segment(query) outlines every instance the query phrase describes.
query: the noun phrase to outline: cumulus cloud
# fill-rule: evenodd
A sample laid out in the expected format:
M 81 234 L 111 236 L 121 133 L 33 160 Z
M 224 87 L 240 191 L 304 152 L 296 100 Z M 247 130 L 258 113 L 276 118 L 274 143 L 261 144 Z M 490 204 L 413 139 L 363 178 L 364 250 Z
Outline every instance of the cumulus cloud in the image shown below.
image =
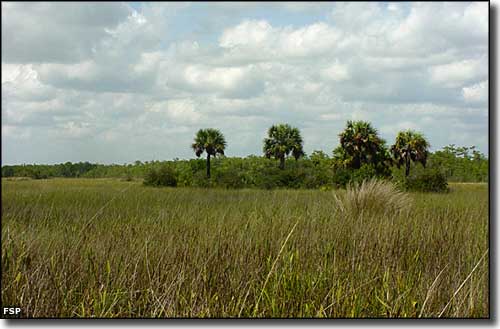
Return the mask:
M 193 157 L 189 145 L 197 128 L 215 127 L 223 130 L 229 143 L 227 155 L 261 154 L 261 143 L 267 129 L 272 123 L 287 122 L 302 129 L 307 153 L 319 148 L 329 153 L 338 143 L 338 134 L 348 119 L 370 120 L 390 143 L 399 129 L 413 128 L 424 132 L 434 148 L 461 141 L 476 144 L 483 152 L 487 152 L 488 95 L 488 3 L 467 3 L 303 3 L 255 3 L 144 3 L 134 4 L 112 3 L 2 3 L 2 154 L 6 162 L 48 162 L 85 160 L 107 162 Z M 42 153 L 43 145 L 53 145 Z M 459 129 L 460 137 L 453 135 Z
M 341 81 L 349 79 L 349 73 L 346 67 L 338 62 L 337 60 L 335 63 L 329 66 L 321 72 L 326 79 L 336 81 Z
M 262 90 L 263 86 L 263 82 L 259 80 L 253 73 L 254 69 L 252 66 L 240 67 L 209 67 L 197 64 L 193 64 L 185 66 L 179 76 L 172 77 L 168 85 L 198 92 L 216 93 L 231 98 L 242 98 L 254 96 Z
M 2 93 L 4 98 L 14 101 L 15 100 L 38 101 L 44 101 L 52 99 L 56 96 L 54 89 L 40 82 L 38 72 L 34 70 L 32 64 L 23 64 L 19 65 L 13 64 L 2 64 Z
M 227 50 L 224 54 L 226 60 L 249 62 L 281 60 L 289 58 L 303 58 L 320 55 L 333 50 L 341 35 L 340 31 L 323 22 L 316 23 L 295 29 L 289 26 L 281 27 L 274 27 L 265 20 L 246 20 L 236 26 L 225 30 L 219 40 L 219 46 Z
M 15 140 L 26 140 L 30 138 L 31 136 L 31 131 L 29 127 L 21 127 L 13 125 L 5 124 L 6 125 L 2 125 L 2 139 L 7 138 Z
M 430 69 L 431 79 L 434 84 L 441 84 L 447 87 L 460 87 L 467 83 L 468 83 L 484 79 L 488 74 L 487 60 L 485 59 L 469 59 L 436 66 L 435 66 Z
M 488 81 L 483 81 L 481 82 L 470 86 L 464 87 L 462 89 L 462 95 L 466 102 L 471 103 L 482 103 L 483 105 L 487 102 L 488 98 Z
M 168 119 L 176 123 L 183 124 L 200 124 L 201 115 L 196 109 L 196 104 L 193 100 L 189 99 L 174 99 L 166 101 L 156 103 L 147 111 L 154 113 L 162 113 L 166 115 L 164 119 Z
M 97 5 L 93 3 L 55 3 L 51 2 L 21 3 L 15 2 L 2 7 L 2 62 L 17 63 L 62 62 L 70 62 L 79 61 L 92 54 L 92 50 L 102 38 L 107 35 L 105 29 L 114 27 L 130 14 L 128 7 L 121 3 L 104 3 Z

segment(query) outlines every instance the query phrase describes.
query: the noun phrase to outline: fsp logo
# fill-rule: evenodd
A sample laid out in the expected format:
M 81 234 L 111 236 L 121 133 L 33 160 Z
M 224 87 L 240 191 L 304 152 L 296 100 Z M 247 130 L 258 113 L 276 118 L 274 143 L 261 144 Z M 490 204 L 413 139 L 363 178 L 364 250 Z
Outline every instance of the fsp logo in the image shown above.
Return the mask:
M 20 315 L 21 311 L 21 308 L 17 307 L 2 307 L 3 315 L 14 316 Z

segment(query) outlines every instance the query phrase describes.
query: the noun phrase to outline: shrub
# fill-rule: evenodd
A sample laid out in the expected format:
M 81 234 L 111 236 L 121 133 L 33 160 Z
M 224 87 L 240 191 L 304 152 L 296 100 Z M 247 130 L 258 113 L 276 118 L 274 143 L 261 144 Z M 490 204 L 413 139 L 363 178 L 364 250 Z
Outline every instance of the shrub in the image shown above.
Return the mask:
M 409 191 L 432 192 L 448 192 L 448 186 L 446 178 L 444 174 L 437 170 L 426 170 L 421 173 L 417 173 L 410 176 L 403 180 L 403 185 L 405 189 Z
M 218 171 L 215 174 L 215 178 L 218 186 L 226 188 L 232 188 L 236 189 L 245 187 L 245 180 L 244 173 L 236 168 L 230 168 L 222 172 Z
M 177 186 L 177 180 L 175 171 L 171 167 L 167 165 L 163 165 L 157 168 L 149 168 L 145 175 L 144 180 L 144 185 L 151 186 L 170 186 L 174 187 Z
M 374 213 L 378 214 L 399 212 L 407 210 L 411 207 L 411 200 L 407 194 L 398 190 L 394 184 L 388 181 L 372 179 L 370 180 L 365 180 L 360 184 L 358 183 L 348 184 L 346 193 L 341 197 L 334 195 L 338 207 L 341 212 L 348 214 L 357 215 L 363 213 Z
M 33 169 L 29 175 L 32 179 L 47 179 L 48 177 L 48 175 L 39 170 L 35 169 L 34 170 Z
M 338 187 L 345 187 L 351 184 L 361 184 L 364 180 L 380 179 L 387 178 L 391 175 L 390 170 L 388 170 L 383 166 L 377 166 L 373 164 L 364 164 L 358 169 L 345 168 L 337 166 L 333 178 L 333 183 Z
M 133 181 L 133 176 L 131 172 L 129 171 L 127 171 L 123 177 L 122 180 L 125 181 L 129 181 L 127 182 Z
M 210 179 L 207 178 L 205 170 L 201 170 L 201 171 L 194 172 L 192 178 L 192 186 L 196 187 L 205 188 L 212 187 L 213 185 Z
M 284 186 L 284 180 L 285 180 L 283 172 L 285 170 L 281 170 L 277 167 L 269 167 L 265 168 L 260 172 L 258 176 L 258 180 L 256 181 L 256 185 L 258 188 L 271 189 L 282 187 Z
M 351 179 L 352 170 L 344 168 L 338 168 L 334 170 L 334 173 L 332 178 L 332 182 L 334 186 L 339 187 L 346 187 L 349 183 Z
M 1 175 L 3 177 L 13 177 L 15 173 L 15 171 L 13 167 L 5 166 L 1 168 L 3 169 L 2 170 Z

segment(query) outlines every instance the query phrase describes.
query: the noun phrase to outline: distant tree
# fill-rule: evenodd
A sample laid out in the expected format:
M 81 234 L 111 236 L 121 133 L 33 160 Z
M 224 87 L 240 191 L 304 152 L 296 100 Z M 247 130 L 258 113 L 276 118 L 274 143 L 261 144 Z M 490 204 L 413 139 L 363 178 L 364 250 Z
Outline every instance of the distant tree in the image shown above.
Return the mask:
M 423 166 L 425 168 L 429 152 L 429 143 L 421 133 L 410 130 L 398 132 L 395 143 L 391 148 L 391 152 L 399 169 L 401 165 L 405 165 L 405 176 L 408 177 L 410 172 L 411 161 L 416 162 L 420 162 Z
M 61 165 L 61 172 L 63 177 L 73 177 L 75 176 L 73 170 L 73 164 L 69 161 Z
M 278 124 L 270 127 L 268 131 L 268 137 L 264 139 L 264 144 L 263 151 L 266 157 L 269 158 L 274 157 L 275 159 L 279 159 L 280 163 L 279 168 L 284 170 L 285 166 L 285 157 L 291 153 L 296 160 L 297 160 L 304 155 L 303 146 L 303 141 L 299 129 L 286 124 Z
M 211 156 L 215 156 L 218 154 L 224 155 L 224 151 L 227 144 L 223 135 L 220 131 L 216 129 L 209 128 L 207 129 L 200 129 L 197 133 L 194 140 L 192 147 L 195 153 L 198 158 L 203 152 L 207 152 L 207 161 L 206 168 L 207 178 L 210 178 L 210 160 Z
M 429 155 L 427 166 L 437 168 L 445 174 L 448 180 L 453 181 L 467 182 L 468 181 L 479 181 L 484 182 L 488 180 L 488 171 L 489 163 L 488 158 L 473 146 L 467 147 L 458 147 L 453 144 L 451 144 Z M 471 150 L 472 154 L 469 153 Z
M 329 160 L 330 160 L 328 155 L 324 152 L 320 150 L 315 150 L 310 154 L 309 158 L 313 164 L 317 166 L 318 165 Z
M 340 145 L 334 151 L 334 157 L 336 161 L 341 163 L 345 167 L 356 169 L 360 169 L 363 164 L 372 165 L 375 167 L 387 168 L 386 163 L 391 160 L 385 145 L 385 140 L 379 137 L 376 129 L 372 127 L 370 123 L 365 121 L 348 121 L 345 130 L 339 135 L 340 141 Z
M 15 172 L 14 168 L 10 166 L 6 166 L 2 167 L 2 177 L 10 177 L 14 176 Z

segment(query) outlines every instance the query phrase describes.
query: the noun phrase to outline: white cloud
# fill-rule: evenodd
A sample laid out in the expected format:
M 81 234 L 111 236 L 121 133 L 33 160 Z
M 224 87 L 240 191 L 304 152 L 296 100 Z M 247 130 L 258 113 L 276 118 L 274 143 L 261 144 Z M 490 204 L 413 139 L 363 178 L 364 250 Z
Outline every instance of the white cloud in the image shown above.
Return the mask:
M 231 98 L 244 98 L 253 97 L 262 92 L 264 86 L 262 81 L 258 79 L 258 72 L 253 65 L 237 67 L 215 67 L 198 64 L 189 64 L 184 66 L 180 66 L 170 72 L 165 83 L 167 87 L 174 88 L 190 92 L 213 93 L 220 96 Z
M 382 19 L 386 21 L 388 17 L 387 16 L 382 16 L 382 10 L 379 3 L 375 2 L 336 2 L 334 7 L 330 14 L 331 19 L 333 24 L 351 32 L 363 30 L 376 26 Z
M 92 3 L 59 3 L 41 2 L 27 4 L 29 3 L 12 3 L 2 8 L 2 62 L 17 63 L 50 62 L 69 62 L 80 61 L 91 54 L 91 49 L 106 35 L 105 28 L 113 28 L 129 15 L 129 8 L 121 3 L 103 3 L 97 6 Z
M 346 66 L 341 64 L 337 60 L 336 62 L 328 67 L 322 71 L 322 74 L 326 79 L 338 82 L 343 81 L 349 79 L 350 76 L 348 70 Z
M 20 73 L 20 71 L 22 68 L 22 66 L 17 64 L 13 64 L 3 63 L 2 61 L 1 71 L 2 69 L 2 83 L 14 81 Z
M 93 135 L 93 130 L 90 126 L 90 124 L 85 122 L 76 122 L 70 121 L 62 124 L 57 131 L 56 136 L 64 138 L 86 138 Z
M 245 21 L 233 28 L 224 31 L 219 41 L 219 45 L 224 48 L 231 48 L 239 46 L 257 46 L 261 45 L 272 38 L 273 29 L 268 22 L 262 20 L 260 21 Z
M 219 40 L 219 46 L 226 49 L 225 57 L 229 60 L 238 60 L 250 62 L 269 60 L 282 60 L 288 58 L 303 58 L 309 56 L 317 56 L 334 50 L 336 43 L 341 38 L 341 32 L 325 23 L 321 22 L 295 29 L 289 26 L 274 28 L 266 21 L 247 20 L 234 27 L 225 30 Z
M 192 124 L 199 123 L 202 116 L 196 109 L 196 105 L 194 101 L 189 99 L 174 99 L 172 100 L 164 101 L 155 103 L 148 111 L 155 113 L 161 113 L 166 114 L 166 117 L 176 123 L 183 124 Z
M 430 68 L 431 79 L 434 84 L 441 84 L 447 87 L 460 87 L 465 84 L 483 79 L 488 76 L 488 69 L 487 62 L 483 59 L 469 59 L 436 66 Z
M 12 125 L 8 125 L 2 124 L 2 139 L 7 138 L 15 140 L 26 140 L 30 138 L 31 136 L 31 129 L 28 127 L 23 127 Z
M 462 95 L 466 102 L 471 103 L 486 103 L 488 99 L 488 81 L 486 80 L 481 82 L 467 87 L 463 87 L 462 90 Z
M 39 82 L 38 73 L 33 68 L 31 64 L 20 65 L 14 64 L 2 64 L 2 96 L 7 99 L 11 100 L 40 101 L 50 100 L 56 96 L 56 90 Z
M 385 125 L 380 128 L 380 131 L 387 134 L 391 134 L 395 135 L 400 131 L 411 129 L 412 130 L 421 130 L 421 127 L 414 122 L 408 121 L 402 121 L 395 124 L 389 125 Z
M 320 115 L 320 118 L 323 120 L 331 120 L 333 121 L 338 120 L 342 118 L 342 115 L 334 113 L 330 113 L 332 114 L 324 114 Z
M 306 152 L 319 148 L 329 152 L 338 142 L 338 134 L 348 119 L 370 120 L 390 142 L 398 129 L 413 128 L 422 130 L 436 147 L 454 142 L 450 132 L 459 127 L 462 135 L 477 143 L 482 150 L 487 150 L 488 98 L 488 3 L 364 3 L 277 3 L 266 5 L 259 3 L 217 3 L 213 5 L 193 3 L 142 3 L 138 5 L 108 4 L 102 7 L 95 4 L 72 4 L 40 3 L 34 4 L 2 3 L 2 118 L 6 149 L 2 155 L 11 161 L 95 160 L 103 162 L 160 159 L 193 156 L 189 146 L 196 130 L 202 127 L 218 127 L 227 135 L 229 155 L 261 154 L 262 140 L 268 127 L 275 122 L 289 122 L 303 130 Z M 53 145 L 43 153 L 40 145 Z

